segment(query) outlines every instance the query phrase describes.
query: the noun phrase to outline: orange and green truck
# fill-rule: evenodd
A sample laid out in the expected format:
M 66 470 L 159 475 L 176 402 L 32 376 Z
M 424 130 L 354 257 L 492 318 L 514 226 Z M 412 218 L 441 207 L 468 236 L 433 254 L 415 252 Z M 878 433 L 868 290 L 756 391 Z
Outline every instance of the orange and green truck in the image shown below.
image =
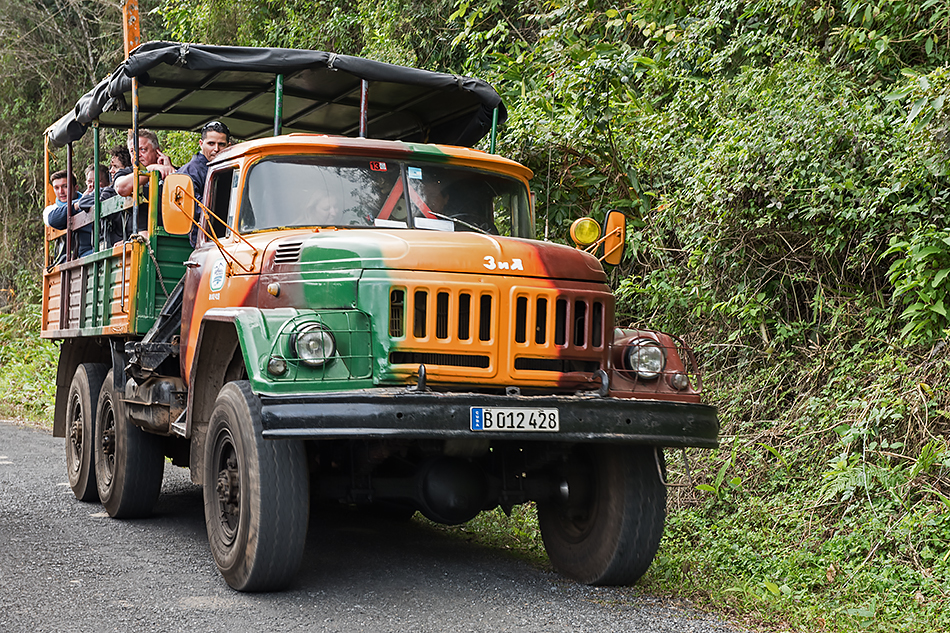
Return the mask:
M 603 233 L 591 219 L 581 219 L 574 230 L 585 249 L 536 240 L 530 169 L 492 153 L 471 148 L 505 121 L 505 107 L 492 87 L 479 80 L 314 51 L 150 42 L 136 47 L 124 62 L 46 131 L 47 163 L 72 165 L 74 143 L 91 141 L 98 162 L 101 129 L 191 130 L 217 119 L 241 140 L 214 157 L 201 193 L 183 173 L 151 178 L 146 192 L 96 201 L 90 212 L 73 214 L 65 231 L 48 229 L 42 336 L 60 341 L 54 433 L 66 438 L 66 463 L 72 491 L 82 501 L 100 501 L 113 518 L 147 516 L 160 493 L 166 456 L 203 488 L 205 517 L 212 556 L 228 584 L 238 590 L 275 590 L 289 585 L 299 567 L 308 527 L 328 501 L 366 507 L 397 519 L 418 512 L 438 523 L 461 524 L 486 511 L 534 502 L 545 546 L 555 568 L 581 582 L 606 585 L 634 583 L 653 561 L 663 530 L 666 506 L 664 447 L 716 447 L 719 429 L 715 408 L 702 403 L 695 356 L 678 339 L 658 331 L 619 328 L 602 260 L 618 261 L 624 241 L 623 214 L 609 212 Z M 74 232 L 91 229 L 94 253 L 76 256 Z M 65 258 L 55 259 L 57 240 L 65 244 Z M 198 224 L 196 247 L 187 234 Z

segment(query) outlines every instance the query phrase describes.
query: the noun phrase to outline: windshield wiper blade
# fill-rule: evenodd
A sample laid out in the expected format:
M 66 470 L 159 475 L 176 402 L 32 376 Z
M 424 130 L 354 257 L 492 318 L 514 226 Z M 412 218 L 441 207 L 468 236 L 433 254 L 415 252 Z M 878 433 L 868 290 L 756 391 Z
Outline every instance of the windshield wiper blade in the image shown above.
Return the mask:
M 487 235 L 491 235 L 490 232 L 482 228 L 455 217 L 447 216 L 431 210 L 428 212 L 440 219 L 450 221 L 454 223 L 458 223 L 477 232 Z

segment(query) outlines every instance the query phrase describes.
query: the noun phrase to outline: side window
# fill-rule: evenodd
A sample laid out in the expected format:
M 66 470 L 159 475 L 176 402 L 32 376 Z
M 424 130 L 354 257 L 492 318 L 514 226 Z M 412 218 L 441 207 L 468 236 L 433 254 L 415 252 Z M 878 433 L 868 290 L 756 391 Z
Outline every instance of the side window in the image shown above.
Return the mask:
M 228 231 L 227 222 L 232 212 L 234 193 L 234 183 L 237 179 L 238 172 L 235 167 L 216 171 L 212 177 L 210 185 L 210 195 L 208 206 L 214 215 L 205 219 L 205 227 L 219 239 L 224 237 Z

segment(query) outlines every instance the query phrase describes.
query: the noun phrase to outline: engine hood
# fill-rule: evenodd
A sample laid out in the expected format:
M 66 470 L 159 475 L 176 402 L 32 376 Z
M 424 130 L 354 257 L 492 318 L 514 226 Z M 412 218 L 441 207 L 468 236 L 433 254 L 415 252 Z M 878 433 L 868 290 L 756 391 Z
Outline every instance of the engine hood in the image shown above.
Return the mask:
M 297 268 L 303 273 L 363 269 L 395 270 L 462 273 L 576 280 L 594 282 L 606 282 L 607 278 L 599 261 L 591 255 L 566 246 L 544 242 L 466 232 L 444 232 L 413 230 L 322 230 L 316 231 L 295 231 L 269 242 L 264 257 L 264 272 Z

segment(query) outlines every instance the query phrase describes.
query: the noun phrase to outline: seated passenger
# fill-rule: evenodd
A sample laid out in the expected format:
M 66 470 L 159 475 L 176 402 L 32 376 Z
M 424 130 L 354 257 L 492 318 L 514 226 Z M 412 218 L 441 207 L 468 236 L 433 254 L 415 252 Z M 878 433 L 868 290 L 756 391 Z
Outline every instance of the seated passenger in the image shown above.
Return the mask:
M 64 170 L 53 173 L 50 177 L 50 181 L 57 199 L 55 203 L 46 207 L 43 213 L 44 222 L 50 227 L 61 230 L 67 228 L 67 207 L 72 206 L 69 215 L 74 215 L 80 210 L 75 203 L 71 206 L 67 204 L 68 190 L 68 184 L 67 179 L 71 180 L 74 187 L 76 183 L 75 177 Z M 80 257 L 93 252 L 92 241 L 92 226 L 90 224 L 79 228 L 73 232 L 73 242 L 76 246 L 77 256 Z M 57 256 L 54 261 L 59 261 L 62 256 Z
M 98 167 L 99 173 L 100 199 L 102 199 L 102 193 L 110 184 L 111 180 L 107 168 L 103 165 L 97 165 L 91 164 L 86 167 L 85 173 L 86 183 L 86 189 L 75 205 L 80 210 L 87 211 L 93 208 L 94 200 L 95 171 Z
M 131 158 L 127 148 L 119 145 L 116 145 L 110 151 L 110 167 L 109 165 L 110 184 L 106 186 L 101 190 L 100 197 L 103 201 L 116 196 L 118 193 L 115 188 L 115 184 L 117 179 L 122 176 L 129 176 L 132 172 Z
M 139 176 L 139 190 L 142 195 L 148 196 L 149 171 L 158 171 L 162 180 L 175 170 L 171 161 L 160 149 L 159 141 L 155 133 L 146 129 L 138 129 L 138 161 L 142 167 L 142 171 Z M 118 195 L 127 197 L 132 195 L 134 187 L 134 182 L 130 167 L 130 172 L 115 177 L 114 188 Z M 133 151 L 132 129 L 128 133 L 129 141 L 128 145 L 130 156 Z
M 111 181 L 109 170 L 103 165 L 89 164 L 85 170 L 85 176 L 86 188 L 82 195 L 91 194 L 94 192 L 95 180 L 95 172 L 98 167 L 99 174 L 99 189 L 103 188 L 109 185 Z
M 109 169 L 108 169 L 111 181 L 114 182 L 119 170 L 130 169 L 132 165 L 131 158 L 128 148 L 120 145 L 116 145 L 109 150 L 110 158 Z M 129 171 L 124 173 L 131 173 Z
M 138 136 L 140 172 L 139 177 L 139 192 L 141 196 L 148 197 L 149 172 L 155 171 L 159 173 L 161 181 L 175 170 L 169 158 L 160 151 L 159 141 L 155 133 L 146 129 L 139 129 Z M 148 216 L 148 207 L 144 204 L 139 206 L 136 227 L 133 226 L 132 218 L 126 213 L 122 217 L 114 216 L 106 235 L 106 244 L 126 240 L 132 233 L 135 227 L 139 232 L 147 228 Z M 103 200 L 116 195 L 125 197 L 132 196 L 134 189 L 134 178 L 132 166 L 117 170 L 112 187 L 103 191 Z M 132 129 L 128 131 L 128 152 L 131 157 L 133 150 Z
M 230 144 L 230 132 L 226 125 L 218 121 L 212 121 L 201 127 L 201 137 L 199 143 L 199 150 L 190 161 L 178 169 L 176 173 L 186 174 L 192 179 L 194 187 L 194 195 L 199 202 L 203 202 L 203 196 L 208 169 L 208 163 Z M 197 225 L 193 225 L 189 234 L 190 244 L 196 246 L 198 231 Z M 200 216 L 199 212 L 200 208 L 196 206 L 195 213 L 195 220 L 198 221 Z

